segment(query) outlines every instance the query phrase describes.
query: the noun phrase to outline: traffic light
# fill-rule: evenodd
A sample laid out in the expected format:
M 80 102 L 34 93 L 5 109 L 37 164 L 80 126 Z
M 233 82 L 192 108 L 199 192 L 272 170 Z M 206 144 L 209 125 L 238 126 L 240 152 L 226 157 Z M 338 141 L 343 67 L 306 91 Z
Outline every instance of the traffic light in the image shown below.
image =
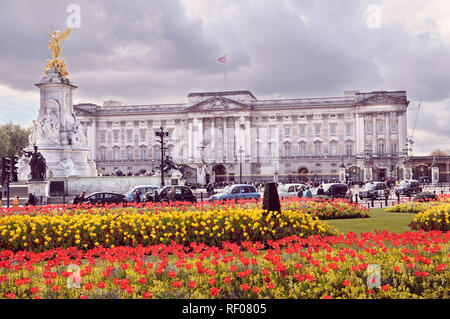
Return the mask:
M 18 171 L 17 173 L 18 167 L 18 161 L 19 159 L 17 155 L 12 155 L 10 159 L 10 166 L 11 178 L 11 182 L 17 182 L 18 180 Z
M 9 180 L 11 171 L 11 166 L 10 159 L 6 158 L 7 157 L 2 157 L 2 178 L 1 182 L 3 186 L 6 186 Z

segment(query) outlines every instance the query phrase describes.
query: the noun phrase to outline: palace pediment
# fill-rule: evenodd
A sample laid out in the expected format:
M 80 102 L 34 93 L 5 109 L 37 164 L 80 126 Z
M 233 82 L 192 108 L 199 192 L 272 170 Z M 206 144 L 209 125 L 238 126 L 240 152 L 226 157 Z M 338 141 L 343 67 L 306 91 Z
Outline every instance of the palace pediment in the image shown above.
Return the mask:
M 377 94 L 362 100 L 357 103 L 359 105 L 371 105 L 390 104 L 404 104 L 405 102 L 406 101 L 390 96 L 386 95 L 382 93 Z
M 211 98 L 191 106 L 186 110 L 189 112 L 213 111 L 241 110 L 247 110 L 252 109 L 252 106 L 244 103 L 233 100 L 223 97 L 213 97 Z

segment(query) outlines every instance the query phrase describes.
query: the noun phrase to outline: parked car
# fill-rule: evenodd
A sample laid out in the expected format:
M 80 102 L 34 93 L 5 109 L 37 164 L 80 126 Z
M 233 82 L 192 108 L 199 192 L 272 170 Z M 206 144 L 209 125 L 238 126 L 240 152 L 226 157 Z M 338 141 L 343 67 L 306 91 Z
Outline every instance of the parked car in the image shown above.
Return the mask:
M 404 180 L 399 183 L 399 184 L 395 191 L 396 196 L 410 196 L 422 192 L 422 185 L 419 181 L 415 180 Z
M 306 185 L 298 183 L 294 184 L 287 184 L 278 186 L 278 194 L 280 198 L 287 197 L 297 197 L 298 192 L 300 187 L 305 187 L 306 189 Z
M 348 192 L 348 187 L 346 184 L 338 183 L 325 183 L 327 184 L 322 184 L 323 186 L 324 191 L 324 195 L 329 197 L 332 198 L 346 198 L 347 190 Z
M 359 197 L 360 199 L 369 198 L 377 199 L 378 198 L 384 198 L 386 193 L 390 190 L 389 189 L 386 183 L 387 182 L 367 182 L 364 187 L 359 193 Z
M 168 193 L 171 188 L 172 187 L 174 187 L 175 191 L 175 201 L 197 202 L 197 199 L 190 188 L 186 186 L 173 185 L 173 186 L 166 186 L 157 190 L 161 202 L 168 202 L 169 200 Z
M 92 204 L 100 204 L 125 203 L 126 201 L 125 195 L 121 194 L 106 192 L 96 192 L 86 197 L 86 202 Z
M 253 185 L 241 184 L 237 184 L 235 185 L 227 186 L 220 192 L 208 198 L 210 202 L 216 201 L 229 200 L 252 199 L 259 199 L 260 195 L 257 190 Z
M 126 201 L 128 202 L 132 202 L 133 200 L 134 195 L 137 189 L 138 190 L 140 191 L 141 201 L 144 201 L 144 196 L 147 192 L 151 195 L 152 195 L 154 190 L 159 188 L 159 186 L 151 185 L 139 185 L 141 186 L 136 186 L 131 188 L 126 194 Z

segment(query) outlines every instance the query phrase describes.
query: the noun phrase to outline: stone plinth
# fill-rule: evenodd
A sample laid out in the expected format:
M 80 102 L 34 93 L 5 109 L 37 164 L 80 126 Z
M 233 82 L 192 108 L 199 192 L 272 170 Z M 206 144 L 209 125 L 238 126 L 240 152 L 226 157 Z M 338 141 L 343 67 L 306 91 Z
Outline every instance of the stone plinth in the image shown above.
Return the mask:
M 50 181 L 45 180 L 47 181 L 28 181 L 26 184 L 28 188 L 28 193 L 31 193 L 35 195 L 39 202 L 42 196 L 42 204 L 47 204 L 47 200 L 49 196 L 50 185 Z
M 54 69 L 50 69 L 45 77 L 36 85 L 40 90 L 40 106 L 38 118 L 34 121 L 33 129 L 29 137 L 30 146 L 26 149 L 29 151 L 33 150 L 34 145 L 38 146 L 38 151 L 44 156 L 48 168 L 47 173 L 51 172 L 54 177 L 79 176 L 95 176 L 97 175 L 95 162 L 89 157 L 90 151 L 87 144 L 87 139 L 80 121 L 76 117 L 73 108 L 73 92 L 77 87 L 66 78 L 64 78 Z

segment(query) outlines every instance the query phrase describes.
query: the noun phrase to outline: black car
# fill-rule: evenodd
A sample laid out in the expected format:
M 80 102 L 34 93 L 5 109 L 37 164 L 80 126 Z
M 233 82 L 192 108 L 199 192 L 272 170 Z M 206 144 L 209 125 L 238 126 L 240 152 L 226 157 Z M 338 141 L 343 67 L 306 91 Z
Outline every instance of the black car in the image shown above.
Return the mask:
M 95 204 L 111 204 L 115 203 L 117 204 L 126 202 L 126 197 L 124 196 L 126 195 L 107 192 L 98 192 L 90 195 L 86 197 L 86 203 Z
M 346 184 L 338 183 L 329 183 L 327 184 L 323 184 L 324 195 L 329 197 L 332 198 L 346 198 L 346 194 L 348 190 L 348 186 Z
M 176 186 L 167 186 L 159 189 L 158 192 L 159 197 L 161 202 L 168 202 L 170 201 L 168 191 L 173 187 L 174 187 L 175 191 L 175 201 L 182 201 L 193 202 L 191 203 L 197 202 L 197 199 L 190 188 L 186 186 L 182 186 L 174 185 Z
M 387 184 L 384 182 L 370 182 L 365 184 L 364 188 L 360 191 L 359 196 L 360 199 L 369 198 L 375 198 L 373 199 L 381 198 L 385 198 L 386 195 L 389 191 Z
M 422 185 L 419 181 L 415 180 L 405 180 L 400 182 L 399 186 L 396 188 L 395 192 L 396 196 L 410 196 L 422 192 Z

